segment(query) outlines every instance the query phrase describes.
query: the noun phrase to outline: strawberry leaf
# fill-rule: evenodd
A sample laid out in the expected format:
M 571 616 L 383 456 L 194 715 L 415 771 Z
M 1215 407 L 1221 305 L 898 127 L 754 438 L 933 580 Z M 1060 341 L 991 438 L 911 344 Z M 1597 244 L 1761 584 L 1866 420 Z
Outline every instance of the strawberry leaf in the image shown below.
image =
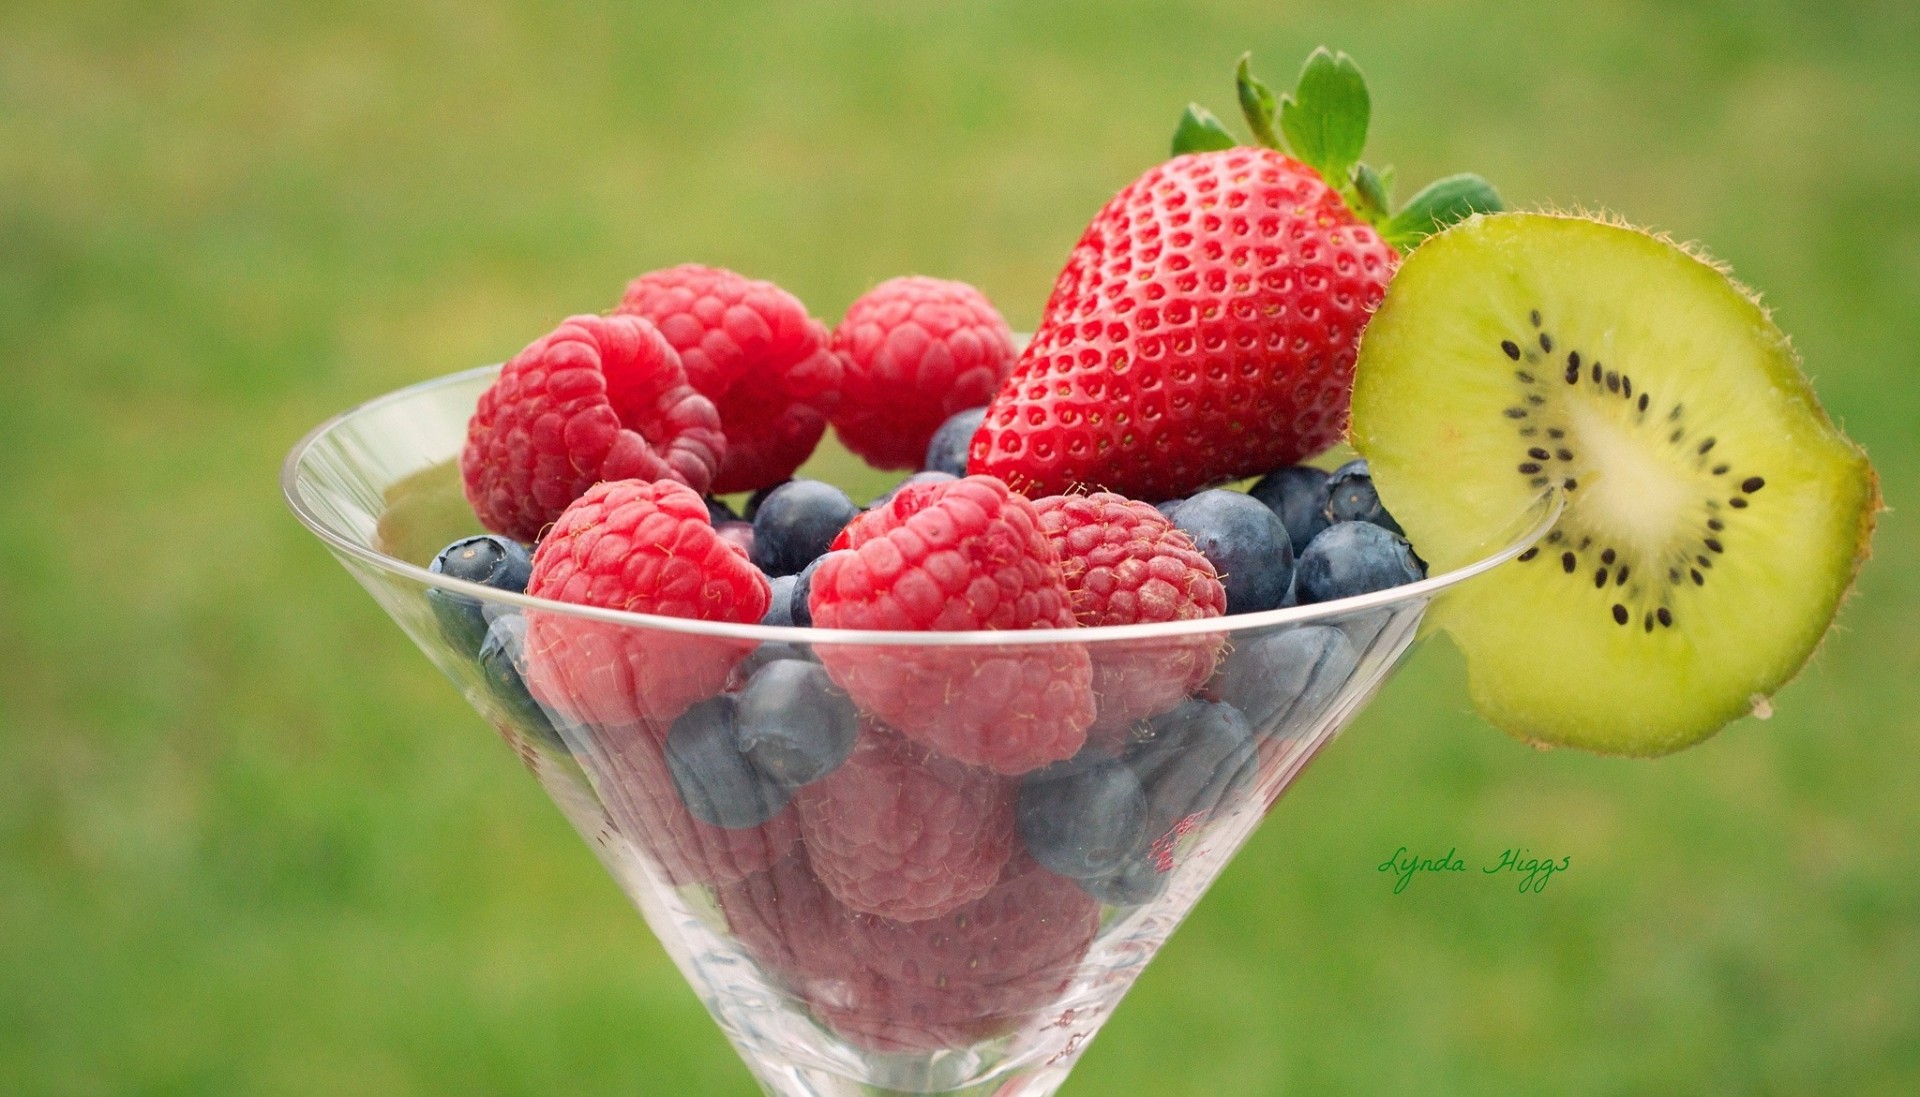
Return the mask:
M 1171 153 L 1175 156 L 1193 152 L 1224 150 L 1235 147 L 1238 143 L 1215 115 L 1196 104 L 1190 103 L 1181 117 L 1172 141 Z
M 1361 163 L 1355 166 L 1353 174 L 1354 189 L 1360 203 L 1359 213 L 1376 226 L 1384 224 L 1390 219 L 1391 207 L 1388 187 L 1380 174 L 1367 164 Z
M 1277 106 L 1273 91 L 1251 73 L 1251 52 L 1241 56 L 1236 73 L 1236 84 L 1242 112 L 1256 141 L 1265 146 L 1277 150 L 1285 149 L 1274 127 Z
M 1421 190 L 1386 225 L 1383 235 L 1389 243 L 1403 250 L 1413 247 L 1426 237 L 1476 213 L 1497 212 L 1504 208 L 1501 198 L 1490 183 L 1478 175 L 1466 173 L 1437 180 Z
M 1318 47 L 1307 59 L 1293 93 L 1280 99 L 1280 127 L 1295 156 L 1320 172 L 1331 185 L 1341 186 L 1364 149 L 1370 113 L 1370 100 L 1364 77 L 1350 56 Z

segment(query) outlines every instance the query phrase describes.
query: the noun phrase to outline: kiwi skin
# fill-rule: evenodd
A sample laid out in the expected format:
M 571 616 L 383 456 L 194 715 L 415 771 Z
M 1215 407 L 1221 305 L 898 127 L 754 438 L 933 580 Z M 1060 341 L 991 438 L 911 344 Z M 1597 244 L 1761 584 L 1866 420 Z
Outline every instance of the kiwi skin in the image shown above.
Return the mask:
M 1407 259 L 1362 340 L 1354 394 L 1352 442 L 1371 461 L 1379 494 L 1437 569 L 1456 567 L 1488 552 L 1519 531 L 1542 493 L 1562 485 L 1515 478 L 1504 454 L 1488 465 L 1492 433 L 1516 426 L 1479 399 L 1496 399 L 1512 367 L 1544 374 L 1555 362 L 1509 361 L 1488 340 L 1515 294 L 1558 301 L 1562 315 L 1588 303 L 1587 279 L 1602 259 L 1661 283 L 1674 295 L 1652 307 L 1650 332 L 1695 337 L 1691 321 L 1699 315 L 1734 348 L 1718 360 L 1739 360 L 1739 370 L 1647 368 L 1648 389 L 1689 390 L 1688 403 L 1706 405 L 1703 421 L 1743 430 L 1752 400 L 1793 430 L 1795 446 L 1767 465 L 1807 518 L 1806 546 L 1743 555 L 1739 548 L 1782 544 L 1775 531 L 1729 548 L 1702 599 L 1675 603 L 1675 627 L 1616 630 L 1566 610 L 1551 562 L 1512 564 L 1457 589 L 1434 606 L 1430 623 L 1450 633 L 1467 656 L 1471 692 L 1483 717 L 1536 746 L 1567 745 L 1609 754 L 1658 756 L 1700 741 L 1749 711 L 1766 712 L 1766 698 L 1797 674 L 1822 640 L 1868 554 L 1881 500 L 1872 466 L 1822 411 L 1786 339 L 1751 293 L 1698 253 L 1614 220 L 1567 214 L 1479 215 L 1432 238 Z M 1582 496 L 1576 485 L 1557 533 L 1580 528 Z M 1607 359 L 1625 371 L 1634 363 L 1628 349 L 1609 347 Z M 1609 317 L 1615 299 L 1595 288 L 1596 314 Z M 1577 403 L 1576 390 L 1552 385 L 1550 400 Z M 1595 350 L 1612 326 L 1585 328 Z M 1740 518 L 1787 500 L 1768 495 Z

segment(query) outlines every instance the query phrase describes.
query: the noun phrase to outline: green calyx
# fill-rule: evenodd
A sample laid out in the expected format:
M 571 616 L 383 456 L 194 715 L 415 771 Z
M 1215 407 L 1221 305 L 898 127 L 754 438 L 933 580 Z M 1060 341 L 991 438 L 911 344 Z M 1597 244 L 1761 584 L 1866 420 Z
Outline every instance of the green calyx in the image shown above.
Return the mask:
M 1349 55 L 1320 46 L 1307 58 L 1292 92 L 1278 96 L 1251 72 L 1251 53 L 1241 55 L 1236 71 L 1236 86 L 1242 113 L 1257 144 L 1288 154 L 1318 172 L 1340 195 L 1353 212 L 1374 227 L 1388 243 L 1405 252 L 1426 237 L 1476 212 L 1498 212 L 1505 207 L 1497 192 L 1487 180 L 1471 173 L 1450 176 L 1426 186 L 1396 211 L 1391 200 L 1392 168 L 1377 170 L 1360 160 L 1368 131 L 1371 103 L 1364 76 Z M 1196 104 L 1188 104 L 1172 141 L 1172 155 L 1231 148 L 1239 144 L 1218 118 Z

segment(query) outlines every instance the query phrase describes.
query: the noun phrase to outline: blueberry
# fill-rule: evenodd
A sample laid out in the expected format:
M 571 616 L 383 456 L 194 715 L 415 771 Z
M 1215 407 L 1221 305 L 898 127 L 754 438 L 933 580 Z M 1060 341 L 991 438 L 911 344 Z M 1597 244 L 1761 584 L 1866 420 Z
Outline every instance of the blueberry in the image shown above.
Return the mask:
M 1118 907 L 1138 906 L 1155 898 L 1164 890 L 1170 873 L 1160 867 L 1155 857 L 1149 853 L 1132 857 L 1110 874 L 1076 881 L 1086 893 L 1099 902 Z
M 870 502 L 867 509 L 876 509 L 887 504 L 902 490 L 915 484 L 951 482 L 958 478 L 954 475 L 945 471 L 931 470 L 924 470 L 910 475 Z
M 1185 502 L 1187 498 L 1183 497 L 1159 502 L 1154 504 L 1155 509 L 1171 521 L 1174 511 Z
M 957 477 L 965 477 L 970 442 L 985 418 L 986 407 L 982 406 L 957 412 L 944 421 L 931 438 L 923 464 L 923 470 L 945 472 Z
M 764 823 L 785 808 L 791 793 L 758 769 L 740 750 L 734 727 L 734 699 L 726 694 L 699 702 L 674 721 L 666 741 L 666 759 L 675 789 L 692 816 L 707 824 L 728 829 L 743 829 Z
M 723 500 L 714 496 L 708 495 L 704 499 L 709 515 L 710 523 L 716 527 L 725 522 L 741 520 L 741 516 L 727 503 Z
M 1147 809 L 1145 794 L 1133 770 L 1120 760 L 1103 757 L 1090 748 L 1072 759 L 1030 772 L 1021 782 L 1016 813 L 1017 826 L 1029 852 L 1043 867 L 1061 875 L 1083 879 L 1107 875 L 1123 867 L 1141 844 Z
M 741 512 L 740 517 L 749 522 L 753 521 L 757 514 L 759 507 L 772 492 L 793 481 L 789 479 L 775 484 L 764 486 L 751 492 Z
M 524 593 L 531 574 L 530 553 L 516 541 L 496 535 L 482 535 L 456 540 L 435 556 L 428 571 L 514 593 Z M 489 623 L 486 611 L 479 599 L 429 586 L 425 595 L 438 621 L 443 637 L 466 657 L 475 657 L 486 637 Z
M 792 480 L 771 491 L 755 510 L 753 525 L 754 540 L 751 557 L 754 564 L 771 577 L 798 573 L 811 561 L 826 552 L 839 531 L 860 512 L 858 507 L 837 487 L 815 480 Z
M 755 673 L 735 700 L 734 729 L 741 750 L 758 770 L 790 789 L 816 781 L 832 772 L 851 754 L 858 732 L 858 714 L 850 699 L 834 685 L 824 668 L 814 663 L 793 659 L 770 662 Z
M 807 659 L 808 654 L 804 646 L 780 642 L 766 642 L 758 645 L 739 666 L 735 673 L 742 679 L 749 678 L 765 666 L 777 660 Z M 769 607 L 759 624 L 778 627 L 793 627 L 795 623 L 791 614 L 792 591 L 800 578 L 796 576 L 782 576 L 772 580 Z
M 1310 625 L 1261 635 L 1238 646 L 1226 661 L 1216 687 L 1220 699 L 1241 709 L 1257 735 L 1263 738 L 1302 733 L 1347 682 L 1358 664 L 1355 648 L 1342 628 L 1325 625 Z
M 769 605 L 759 624 L 778 627 L 793 627 L 792 598 L 793 590 L 800 580 L 799 575 L 786 575 L 771 579 Z
M 1169 835 L 1182 821 L 1231 812 L 1252 781 L 1258 764 L 1254 737 L 1246 716 L 1232 704 L 1189 699 L 1149 723 L 1149 735 L 1130 746 L 1124 760 L 1141 785 L 1148 805 L 1145 841 L 1150 843 Z
M 1288 532 L 1277 515 L 1252 497 L 1238 492 L 1214 489 L 1197 493 L 1178 506 L 1170 517 L 1174 525 L 1191 535 L 1198 550 L 1213 564 L 1225 588 L 1227 614 L 1257 612 L 1280 607 L 1292 580 L 1294 561 Z
M 1351 521 L 1368 522 L 1382 527 L 1396 534 L 1404 534 L 1403 530 L 1381 504 L 1374 486 L 1367 460 L 1359 459 L 1341 466 L 1330 475 L 1325 484 L 1321 511 L 1328 524 Z
M 522 664 L 526 627 L 525 618 L 518 613 L 508 612 L 495 617 L 476 655 L 486 689 L 515 727 L 554 748 L 563 751 L 568 749 L 546 712 L 529 693 L 519 669 Z
M 1309 466 L 1290 466 L 1273 471 L 1255 483 L 1248 493 L 1273 510 L 1287 530 L 1296 559 L 1313 537 L 1330 524 L 1324 513 L 1328 475 L 1325 471 Z
M 797 577 L 789 597 L 789 614 L 792 624 L 798 627 L 813 627 L 810 604 L 810 597 L 812 582 L 815 572 L 828 554 L 824 554 L 807 564 Z
M 1364 653 L 1376 642 L 1394 616 L 1392 608 L 1383 608 L 1368 612 L 1345 615 L 1338 621 L 1338 626 L 1344 633 L 1356 652 Z
M 1302 605 L 1325 602 L 1411 583 L 1424 577 L 1424 570 L 1405 538 L 1370 522 L 1338 522 L 1329 527 L 1312 541 L 1298 561 L 1297 599 Z

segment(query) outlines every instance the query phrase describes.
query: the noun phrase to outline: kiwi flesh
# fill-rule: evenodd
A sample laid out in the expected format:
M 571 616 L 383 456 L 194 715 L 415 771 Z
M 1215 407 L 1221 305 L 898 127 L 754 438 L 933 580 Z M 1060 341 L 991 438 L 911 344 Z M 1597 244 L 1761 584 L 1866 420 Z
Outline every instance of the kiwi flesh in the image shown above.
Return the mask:
M 1457 588 L 1433 607 L 1432 620 L 1464 650 L 1475 705 L 1490 721 L 1529 742 L 1655 756 L 1698 742 L 1748 711 L 1767 711 L 1766 699 L 1802 667 L 1828 629 L 1867 552 L 1879 500 L 1876 477 L 1863 452 L 1837 429 L 1819 405 L 1785 337 L 1751 295 L 1710 262 L 1647 232 L 1582 216 L 1512 213 L 1477 216 L 1427 239 L 1402 265 L 1362 338 L 1353 396 L 1352 443 L 1369 461 L 1378 494 L 1437 572 L 1472 561 L 1523 529 L 1544 493 L 1564 491 L 1567 506 L 1552 531 L 1513 562 Z

